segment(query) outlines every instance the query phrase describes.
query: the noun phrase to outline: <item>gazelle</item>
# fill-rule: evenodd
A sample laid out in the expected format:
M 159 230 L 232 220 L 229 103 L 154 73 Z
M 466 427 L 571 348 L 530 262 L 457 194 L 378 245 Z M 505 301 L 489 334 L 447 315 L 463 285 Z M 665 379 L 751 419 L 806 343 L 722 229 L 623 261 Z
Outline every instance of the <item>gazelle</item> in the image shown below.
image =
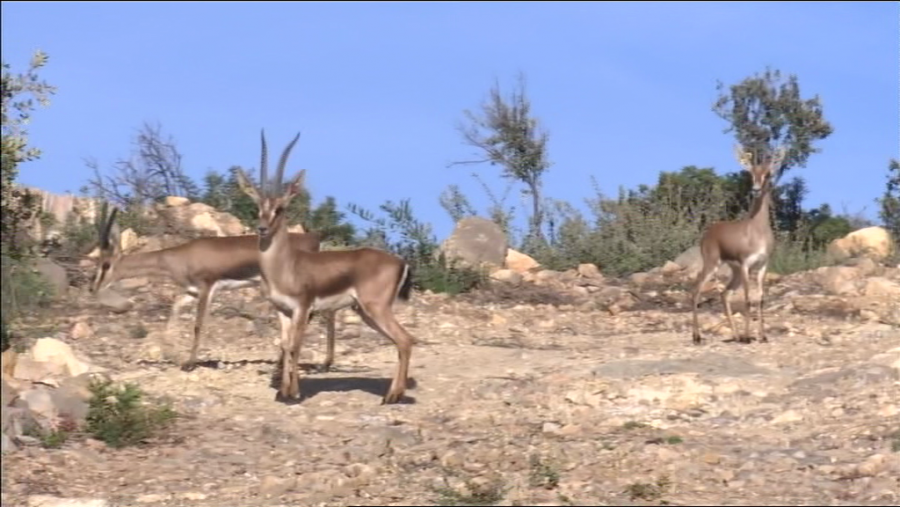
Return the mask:
M 297 366 L 309 313 L 315 310 L 336 310 L 351 306 L 370 327 L 394 342 L 399 352 L 399 364 L 388 390 L 381 403 L 395 403 L 401 400 L 406 388 L 411 351 L 415 340 L 395 318 L 392 307 L 396 299 L 408 300 L 413 285 L 409 266 L 403 259 L 384 251 L 371 248 L 362 248 L 351 250 L 309 252 L 290 247 L 284 212 L 291 199 L 301 191 L 306 170 L 301 170 L 286 187 L 282 189 L 283 174 L 290 151 L 299 139 L 300 133 L 287 145 L 280 158 L 275 178 L 267 193 L 267 150 L 264 133 L 261 137 L 260 187 L 254 186 L 242 171 L 238 171 L 238 181 L 242 189 L 257 204 L 259 217 L 259 241 L 261 273 L 269 288 L 268 297 L 278 311 L 290 319 L 289 339 L 283 342 L 281 386 L 278 395 L 278 399 L 300 398 L 299 380 Z
M 769 258 L 774 248 L 775 240 L 770 221 L 771 194 L 774 187 L 773 175 L 778 173 L 786 152 L 785 147 L 779 147 L 766 163 L 754 163 L 752 154 L 736 145 L 735 152 L 744 170 L 751 174 L 753 199 L 748 217 L 738 220 L 712 223 L 705 231 L 700 242 L 703 267 L 698 275 L 692 293 L 693 329 L 693 344 L 701 344 L 703 340 L 700 333 L 697 313 L 701 290 L 722 262 L 729 264 L 732 271 L 731 278 L 721 295 L 726 317 L 736 341 L 748 342 L 752 339 L 750 335 L 751 306 L 749 291 L 750 272 L 757 269 L 756 278 L 760 294 L 758 313 L 760 342 L 767 342 L 764 328 L 763 307 L 765 296 L 764 282 Z M 743 284 L 746 308 L 745 335 L 740 337 L 732 315 L 729 294 Z
M 264 296 L 268 289 L 260 276 L 260 254 L 257 237 L 252 235 L 198 238 L 173 247 L 147 252 L 126 255 L 122 254 L 118 235 L 113 226 L 118 209 L 113 208 L 106 222 L 101 221 L 99 235 L 100 253 L 95 274 L 90 287 L 91 294 L 104 289 L 119 280 L 143 276 L 158 276 L 170 279 L 184 290 L 185 294 L 175 300 L 166 328 L 171 328 L 181 309 L 196 299 L 197 304 L 193 334 L 193 342 L 189 358 L 181 366 L 182 370 L 189 371 L 195 367 L 203 325 L 208 313 L 210 303 L 217 290 L 229 290 L 260 285 Z M 299 250 L 316 251 L 320 250 L 320 236 L 316 233 L 290 233 L 290 247 Z M 327 372 L 334 360 L 335 325 L 334 312 L 324 312 L 323 317 L 326 322 L 327 344 L 326 357 L 322 367 Z M 282 342 L 286 337 L 289 321 L 279 314 Z

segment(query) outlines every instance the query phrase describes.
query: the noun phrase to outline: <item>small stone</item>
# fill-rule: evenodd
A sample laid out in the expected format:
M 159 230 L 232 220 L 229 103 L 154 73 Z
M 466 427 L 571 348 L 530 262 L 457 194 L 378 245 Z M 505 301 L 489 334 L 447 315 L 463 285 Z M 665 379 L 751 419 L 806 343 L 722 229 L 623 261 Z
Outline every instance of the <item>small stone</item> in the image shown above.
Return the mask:
M 554 434 L 558 434 L 561 428 L 559 424 L 551 422 L 544 422 L 541 430 L 545 433 Z
M 129 300 L 121 295 L 109 289 L 97 291 L 97 301 L 103 306 L 115 313 L 125 313 L 131 310 L 134 304 Z
M 462 465 L 464 461 L 463 457 L 458 451 L 452 450 L 446 453 L 442 456 L 440 460 L 443 467 L 450 469 L 458 467 Z
M 84 339 L 90 337 L 93 333 L 93 331 L 88 323 L 83 321 L 79 321 L 74 324 L 70 332 L 71 339 L 78 340 Z
M 278 497 L 286 493 L 294 488 L 296 484 L 296 478 L 292 476 L 287 478 L 272 476 L 266 476 L 261 480 L 259 492 L 261 496 L 268 497 Z
M 865 460 L 863 463 L 859 464 L 857 470 L 860 475 L 866 477 L 873 477 L 886 468 L 886 456 L 882 454 L 874 454 Z
M 345 473 L 348 477 L 360 479 L 364 482 L 373 479 L 377 474 L 375 468 L 369 465 L 361 463 L 354 463 L 344 468 Z
M 144 494 L 139 496 L 135 498 L 135 501 L 139 503 L 158 503 L 163 502 L 169 499 L 171 495 L 167 494 L 152 493 L 150 494 Z
M 713 465 L 719 464 L 722 460 L 721 456 L 715 453 L 705 453 L 701 458 L 705 463 Z
M 207 494 L 200 492 L 184 492 L 179 495 L 180 498 L 188 500 L 193 500 L 195 501 L 200 500 L 204 500 L 208 498 Z
M 27 503 L 28 507 L 106 507 L 109 505 L 108 500 L 96 498 L 63 498 L 46 495 L 33 495 L 28 497 Z
M 771 422 L 773 424 L 783 424 L 801 421 L 804 419 L 801 414 L 794 410 L 787 410 L 774 418 Z

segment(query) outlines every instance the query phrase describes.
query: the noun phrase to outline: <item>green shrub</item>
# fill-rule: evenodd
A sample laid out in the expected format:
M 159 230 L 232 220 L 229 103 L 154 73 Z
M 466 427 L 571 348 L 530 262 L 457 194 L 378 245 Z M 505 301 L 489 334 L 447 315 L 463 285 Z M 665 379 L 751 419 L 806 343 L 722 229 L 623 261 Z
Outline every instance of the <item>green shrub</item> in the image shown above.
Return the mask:
M 52 300 L 53 288 L 41 274 L 34 271 L 31 266 L 31 259 L 27 257 L 14 258 L 3 254 L 0 258 L 0 308 L 2 312 L 0 319 L 0 337 L 4 351 L 12 345 L 12 323 L 19 317 L 47 305 Z
M 86 424 L 86 431 L 94 437 L 112 447 L 117 448 L 144 443 L 166 428 L 173 422 L 177 415 L 168 405 L 156 405 L 143 402 L 144 393 L 135 384 L 126 384 L 122 386 L 115 386 L 111 381 L 98 381 L 91 384 L 90 389 L 92 394 Z

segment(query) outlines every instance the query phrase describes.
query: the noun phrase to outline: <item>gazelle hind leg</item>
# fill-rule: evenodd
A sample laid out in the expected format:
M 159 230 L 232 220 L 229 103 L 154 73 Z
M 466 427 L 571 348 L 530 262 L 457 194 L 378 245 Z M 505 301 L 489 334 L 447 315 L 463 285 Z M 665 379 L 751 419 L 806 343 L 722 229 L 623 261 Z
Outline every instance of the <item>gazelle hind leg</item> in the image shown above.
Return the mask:
M 287 391 L 283 393 L 287 398 L 300 399 L 299 374 L 299 363 L 300 354 L 305 336 L 306 327 L 310 316 L 310 311 L 309 306 L 301 305 L 294 310 L 291 319 L 291 331 L 290 350 L 288 354 L 290 365 L 288 383 L 282 378 L 282 388 L 287 387 Z
M 745 332 L 742 341 L 748 344 L 752 339 L 750 332 L 750 322 L 752 319 L 752 315 L 750 297 L 749 269 L 746 264 L 742 264 L 739 271 L 741 283 L 743 284 L 745 305 Z
M 326 326 L 326 334 L 327 338 L 326 351 L 326 357 L 322 366 L 322 370 L 326 372 L 330 371 L 334 361 L 335 350 L 336 326 L 336 311 L 324 311 L 323 316 Z
M 193 333 L 193 341 L 188 360 L 182 364 L 181 370 L 186 371 L 193 370 L 196 365 L 201 336 L 204 324 L 209 312 L 210 303 L 215 292 L 216 287 L 213 285 L 209 287 L 204 287 L 199 290 Z
M 176 298 L 176 299 L 173 303 L 169 317 L 166 323 L 165 330 L 170 336 L 173 331 L 177 331 L 176 327 L 179 316 L 183 308 L 197 299 L 197 297 L 192 294 L 184 294 Z
M 759 290 L 758 315 L 759 327 L 758 336 L 760 343 L 767 343 L 768 341 L 765 331 L 763 312 L 763 307 L 765 299 L 765 280 L 767 269 L 767 265 L 763 264 L 757 273 L 757 282 Z
M 730 300 L 730 295 L 741 285 L 741 278 L 733 265 L 729 265 L 731 268 L 731 277 L 728 283 L 721 293 L 721 297 L 724 310 L 727 321 L 732 331 L 733 338 L 736 342 L 740 340 L 740 336 L 733 318 L 733 313 Z
M 704 263 L 702 270 L 698 275 L 692 293 L 692 318 L 693 334 L 692 336 L 693 344 L 698 345 L 702 343 L 702 337 L 699 329 L 698 308 L 701 291 L 704 286 L 712 275 L 714 270 L 714 266 Z
M 377 304 L 364 304 L 360 302 L 356 307 L 356 311 L 367 325 L 392 341 L 397 346 L 399 363 L 389 389 L 383 398 L 382 404 L 392 404 L 401 401 L 406 390 L 412 346 L 415 340 L 396 319 L 389 305 Z

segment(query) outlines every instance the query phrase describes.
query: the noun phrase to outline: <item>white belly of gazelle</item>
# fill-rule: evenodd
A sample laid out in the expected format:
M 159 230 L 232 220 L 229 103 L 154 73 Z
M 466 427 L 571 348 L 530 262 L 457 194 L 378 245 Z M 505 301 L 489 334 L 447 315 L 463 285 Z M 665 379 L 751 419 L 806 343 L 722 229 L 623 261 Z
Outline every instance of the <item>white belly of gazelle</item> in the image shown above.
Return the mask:
M 344 292 L 329 296 L 314 298 L 312 306 L 308 311 L 335 311 L 353 305 L 356 301 L 356 291 L 351 288 Z M 280 292 L 275 287 L 270 287 L 269 299 L 278 307 L 283 310 L 288 310 L 292 313 L 298 309 L 298 305 L 296 299 Z

